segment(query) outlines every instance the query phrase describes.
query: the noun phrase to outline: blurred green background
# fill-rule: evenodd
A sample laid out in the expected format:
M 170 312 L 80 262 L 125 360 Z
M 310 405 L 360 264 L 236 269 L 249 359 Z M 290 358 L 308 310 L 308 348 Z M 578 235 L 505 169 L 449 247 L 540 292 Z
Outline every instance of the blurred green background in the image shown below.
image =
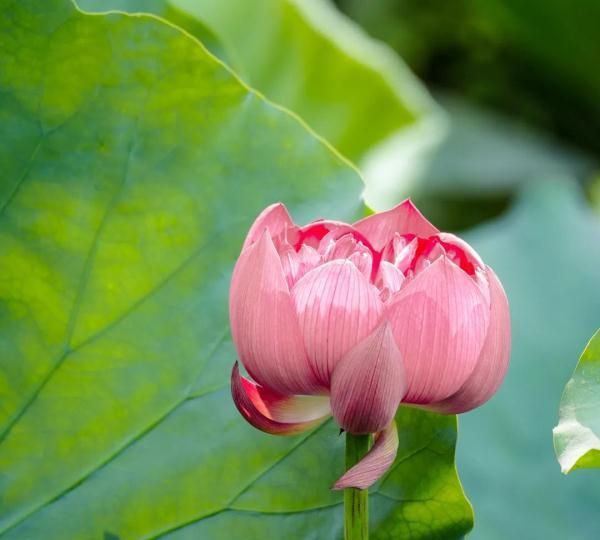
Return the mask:
M 585 343 L 600 324 L 600 235 L 597 166 L 600 150 L 600 3 L 594 0 L 451 0 L 443 2 L 432 0 L 338 0 L 339 6 L 371 34 L 391 45 L 425 83 L 450 115 L 450 130 L 411 189 L 429 216 L 451 229 L 469 228 L 464 233 L 501 277 L 511 302 L 514 340 L 512 362 L 506 381 L 497 396 L 483 407 L 460 418 L 457 462 L 462 481 L 475 509 L 475 527 L 469 537 L 482 540 L 515 538 L 587 540 L 600 537 L 600 477 L 596 471 L 578 472 L 568 477 L 561 474 L 551 444 L 551 428 L 556 424 L 558 404 L 564 386 Z

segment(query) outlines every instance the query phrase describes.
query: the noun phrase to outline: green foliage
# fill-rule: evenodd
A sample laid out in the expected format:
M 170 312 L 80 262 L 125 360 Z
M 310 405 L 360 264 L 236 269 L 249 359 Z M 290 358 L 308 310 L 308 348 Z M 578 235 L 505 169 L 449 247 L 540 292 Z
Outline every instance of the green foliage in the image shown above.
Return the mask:
M 553 429 L 555 450 L 562 470 L 565 474 L 579 468 L 600 468 L 600 330 L 598 330 L 589 342 L 582 354 L 572 377 L 566 385 L 560 405 L 560 417 L 559 424 Z
M 366 185 L 366 201 L 375 208 L 386 208 L 394 205 L 396 195 L 392 187 L 418 157 L 421 146 L 428 146 L 438 133 L 440 112 L 417 81 L 394 53 L 385 46 L 372 40 L 348 19 L 339 13 L 325 0 L 202 0 L 157 0 L 146 5 L 141 0 L 78 0 L 81 6 L 93 11 L 118 8 L 133 12 L 151 10 L 195 34 L 194 21 L 212 30 L 223 44 L 216 53 L 246 81 L 272 100 L 294 111 L 345 156 L 361 166 Z M 394 162 L 387 161 L 384 175 L 380 167 L 371 167 L 372 155 L 382 144 L 395 158 Z M 424 140 L 413 150 L 413 140 L 423 133 Z
M 30 540 L 172 538 L 268 538 L 337 538 L 342 532 L 341 494 L 327 489 L 344 468 L 342 442 L 332 421 L 301 437 L 270 437 L 249 427 L 232 406 L 227 379 L 236 355 L 228 338 L 227 295 L 229 272 L 250 222 L 264 206 L 278 199 L 286 202 L 300 222 L 322 215 L 348 220 L 360 212 L 359 194 L 362 185 L 355 169 L 288 112 L 263 100 L 188 35 L 155 18 L 123 15 L 83 15 L 67 0 L 0 0 L 0 14 L 0 210 L 0 539 Z M 457 420 L 406 409 L 398 413 L 401 444 L 396 464 L 371 493 L 373 538 L 459 538 L 471 528 L 473 518 L 453 467 Z
M 600 537 L 600 523 L 596 518 L 600 484 L 581 475 L 566 478 L 559 471 L 552 447 L 550 433 L 556 422 L 556 412 L 563 387 L 573 368 L 568 359 L 578 354 L 581 344 L 597 328 L 600 309 L 600 289 L 597 284 L 600 265 L 600 221 L 589 211 L 577 183 L 556 179 L 532 183 L 525 187 L 513 208 L 503 217 L 464 235 L 500 276 L 510 301 L 513 333 L 513 347 L 508 375 L 498 394 L 484 407 L 460 417 L 460 441 L 457 457 L 459 471 L 477 512 L 476 527 L 471 535 L 472 539 L 503 540 L 510 538 L 532 538 L 583 540 Z
M 597 67 L 600 50 L 597 25 L 600 18 L 600 3 L 594 0 L 451 0 L 444 2 L 432 0 L 379 0 L 375 3 L 356 0 L 336 0 L 340 6 L 368 29 L 370 33 L 392 45 L 416 72 L 420 76 L 435 87 L 452 90 L 471 100 L 517 116 L 574 144 L 598 154 L 600 150 L 600 110 L 597 97 L 600 92 L 600 71 Z

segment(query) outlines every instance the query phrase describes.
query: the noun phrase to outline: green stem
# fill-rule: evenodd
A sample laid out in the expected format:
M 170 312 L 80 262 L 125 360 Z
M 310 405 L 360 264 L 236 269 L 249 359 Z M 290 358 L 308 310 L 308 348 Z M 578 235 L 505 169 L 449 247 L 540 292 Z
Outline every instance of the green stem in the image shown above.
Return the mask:
M 354 488 L 348 488 L 344 490 L 344 520 L 345 540 L 368 540 L 368 490 L 361 490 Z M 370 435 L 353 435 L 346 432 L 346 470 L 348 470 L 362 459 L 369 449 L 371 437 Z

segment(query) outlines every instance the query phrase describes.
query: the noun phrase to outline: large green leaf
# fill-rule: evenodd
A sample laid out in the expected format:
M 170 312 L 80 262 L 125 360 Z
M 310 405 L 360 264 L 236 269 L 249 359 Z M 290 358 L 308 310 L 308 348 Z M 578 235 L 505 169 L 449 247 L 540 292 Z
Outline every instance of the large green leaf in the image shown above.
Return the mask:
M 123 15 L 83 15 L 67 0 L 0 0 L 0 298 L 0 537 L 4 539 L 137 539 L 163 536 L 219 539 L 281 537 L 294 538 L 335 538 L 341 536 L 340 494 L 327 489 L 343 469 L 342 444 L 332 421 L 308 434 L 292 438 L 271 437 L 250 428 L 234 409 L 226 386 L 235 354 L 228 337 L 226 297 L 230 270 L 248 225 L 259 210 L 274 200 L 285 200 L 300 222 L 323 214 L 347 220 L 359 212 L 360 179 L 352 167 L 292 115 L 272 105 L 244 85 L 190 36 L 155 18 Z M 455 418 L 400 411 L 401 448 L 392 472 L 373 490 L 372 521 L 375 537 L 387 538 L 392 530 L 404 531 L 407 538 L 456 538 L 469 529 L 473 520 L 454 469 Z
M 572 370 L 572 358 L 579 353 L 581 345 L 597 328 L 600 311 L 600 221 L 589 210 L 575 181 L 548 181 L 528 185 L 512 210 L 500 219 L 479 228 L 467 236 L 488 264 L 496 270 L 504 285 L 510 302 L 513 328 L 513 349 L 509 373 L 498 394 L 483 407 L 460 417 L 460 440 L 457 457 L 461 477 L 477 511 L 476 527 L 470 536 L 475 539 L 500 540 L 510 539 L 587 540 L 600 537 L 598 514 L 600 483 L 590 475 L 574 475 L 567 478 L 561 474 L 552 448 L 551 431 L 555 424 L 561 391 Z
M 221 42 L 218 54 L 248 82 L 271 99 L 296 112 L 344 155 L 362 167 L 366 185 L 366 201 L 375 208 L 388 207 L 397 202 L 388 196 L 391 186 L 436 139 L 442 122 L 440 112 L 417 81 L 397 56 L 383 44 L 375 42 L 325 0 L 155 0 L 151 3 L 140 0 L 77 0 L 81 6 L 90 10 L 123 9 L 131 12 L 150 11 L 173 21 L 199 37 L 193 25 L 195 20 L 211 29 Z M 374 153 L 395 156 L 386 162 L 386 170 L 371 166 Z
M 562 470 L 565 474 L 577 468 L 600 468 L 600 331 L 599 329 L 590 341 L 582 354 L 572 377 L 567 384 L 561 400 L 559 425 L 553 429 L 555 450 Z

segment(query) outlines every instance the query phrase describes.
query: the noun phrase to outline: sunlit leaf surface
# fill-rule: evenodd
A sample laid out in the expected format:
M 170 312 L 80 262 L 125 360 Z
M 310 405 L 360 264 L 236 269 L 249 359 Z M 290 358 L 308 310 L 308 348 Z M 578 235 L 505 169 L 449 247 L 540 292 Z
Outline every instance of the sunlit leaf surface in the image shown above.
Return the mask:
M 1 0 L 0 5 L 0 287 L 0 535 L 1 539 L 43 540 L 183 538 L 341 538 L 341 495 L 328 489 L 343 467 L 342 439 L 332 421 L 295 439 L 272 437 L 251 429 L 233 408 L 227 380 L 235 355 L 228 336 L 227 293 L 230 270 L 251 220 L 268 202 L 284 200 L 300 222 L 323 215 L 349 220 L 360 212 L 359 194 L 363 185 L 354 169 L 291 114 L 272 105 L 244 85 L 194 39 L 156 18 L 123 15 L 83 15 L 67 0 Z M 372 492 L 373 537 L 393 538 L 397 530 L 406 538 L 458 538 L 470 528 L 473 519 L 454 470 L 455 419 L 402 410 L 399 416 L 401 447 L 394 469 Z

